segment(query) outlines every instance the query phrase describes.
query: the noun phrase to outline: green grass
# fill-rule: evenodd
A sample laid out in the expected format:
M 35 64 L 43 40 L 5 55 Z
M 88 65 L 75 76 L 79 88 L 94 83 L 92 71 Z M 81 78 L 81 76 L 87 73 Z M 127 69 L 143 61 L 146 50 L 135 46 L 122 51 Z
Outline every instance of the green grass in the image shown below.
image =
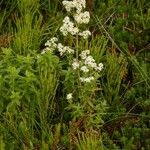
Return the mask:
M 63 19 L 67 14 L 60 0 L 10 0 L 6 1 L 2 0 L 0 3 L 0 99 L 0 150 L 36 150 L 58 150 L 117 150 L 121 149 L 130 150 L 135 150 L 139 149 L 146 150 L 150 150 L 150 125 L 149 121 L 150 111 L 150 69 L 150 52 L 150 39 L 149 35 L 150 31 L 150 2 L 146 0 L 141 1 L 137 0 L 133 3 L 132 1 L 110 0 L 105 1 L 93 0 L 93 5 L 87 0 L 88 5 L 86 10 L 90 10 L 91 18 L 89 25 L 80 28 L 90 29 L 92 35 L 88 40 L 84 40 L 71 36 L 63 37 L 59 30 Z M 76 49 L 76 58 L 79 57 L 79 53 L 84 50 L 89 49 L 91 54 L 97 63 L 104 63 L 104 68 L 100 74 L 89 72 L 97 78 L 92 84 L 82 84 L 79 79 L 83 73 L 77 71 L 73 71 L 71 67 L 71 63 L 74 57 L 73 55 L 67 55 L 60 57 L 58 52 L 41 54 L 42 51 L 45 47 L 44 43 L 54 36 L 59 38 L 62 43 Z M 66 94 L 73 92 L 73 99 L 69 101 L 66 98 Z

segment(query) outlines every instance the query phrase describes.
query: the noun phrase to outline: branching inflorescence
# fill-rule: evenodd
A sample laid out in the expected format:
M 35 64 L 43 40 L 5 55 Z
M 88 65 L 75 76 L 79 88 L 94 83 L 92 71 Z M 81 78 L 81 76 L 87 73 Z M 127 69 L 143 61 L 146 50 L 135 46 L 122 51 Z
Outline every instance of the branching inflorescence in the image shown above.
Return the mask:
M 78 45 L 77 45 L 72 48 L 68 46 L 65 46 L 61 43 L 59 43 L 57 38 L 55 37 L 53 37 L 45 43 L 46 48 L 42 51 L 42 54 L 49 51 L 52 52 L 55 50 L 57 50 L 59 52 L 60 56 L 67 55 L 72 55 L 73 57 L 72 62 L 68 62 L 73 65 L 71 65 L 72 69 L 74 72 L 78 72 L 78 76 L 77 76 L 81 84 L 88 84 L 97 79 L 98 77 L 99 72 L 103 69 L 103 64 L 101 63 L 97 64 L 94 59 L 90 54 L 90 50 L 81 50 L 79 51 Z M 62 3 L 66 10 L 69 14 L 72 13 L 72 15 L 71 17 L 67 16 L 63 19 L 63 24 L 60 28 L 60 33 L 61 31 L 62 35 L 66 37 L 66 36 L 70 35 L 78 39 L 78 37 L 85 39 L 87 39 L 90 35 L 91 37 L 91 32 L 88 30 L 83 30 L 79 28 L 80 26 L 81 28 L 82 24 L 88 24 L 90 20 L 90 13 L 87 11 L 85 11 L 86 5 L 86 1 L 84 0 L 78 0 L 68 1 L 64 0 Z M 72 99 L 72 93 L 70 93 L 67 95 L 67 99 Z

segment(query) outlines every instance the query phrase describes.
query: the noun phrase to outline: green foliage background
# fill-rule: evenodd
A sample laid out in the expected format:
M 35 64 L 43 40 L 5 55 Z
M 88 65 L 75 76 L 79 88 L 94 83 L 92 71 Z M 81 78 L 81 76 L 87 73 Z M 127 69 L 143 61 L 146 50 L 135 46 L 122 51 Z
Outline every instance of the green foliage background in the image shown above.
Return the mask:
M 77 89 L 81 91 L 82 96 L 78 98 L 72 103 L 68 103 L 66 99 L 66 95 L 73 87 L 76 80 L 72 77 L 72 71 L 66 68 L 67 61 L 56 55 L 50 53 L 41 56 L 41 52 L 44 47 L 44 43 L 50 38 L 54 36 L 60 36 L 62 41 L 71 45 L 73 40 L 71 37 L 64 39 L 58 32 L 59 28 L 66 13 L 62 5 L 60 0 L 1 0 L 0 3 L 0 150 L 29 150 L 27 149 L 35 150 L 68 150 L 116 150 L 120 149 L 129 150 L 150 150 L 150 76 L 150 14 L 150 0 L 87 0 L 87 9 L 91 14 L 91 20 L 88 27 L 92 33 L 92 37 L 87 42 L 80 41 L 78 46 L 82 49 L 91 49 L 91 54 L 95 59 L 97 63 L 104 62 L 104 68 L 101 75 L 94 85 Z

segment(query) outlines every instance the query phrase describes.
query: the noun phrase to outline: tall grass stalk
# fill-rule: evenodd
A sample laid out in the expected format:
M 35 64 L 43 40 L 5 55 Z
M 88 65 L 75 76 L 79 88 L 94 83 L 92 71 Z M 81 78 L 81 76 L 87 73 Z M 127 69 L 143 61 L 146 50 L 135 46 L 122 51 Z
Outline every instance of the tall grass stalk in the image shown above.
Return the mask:
M 17 53 L 27 55 L 28 53 L 32 53 L 32 51 L 38 51 L 38 50 L 40 47 L 42 39 L 42 35 L 44 31 L 44 25 L 42 24 L 43 18 L 41 14 L 39 12 L 39 0 L 35 0 L 29 1 L 30 0 L 25 0 L 21 1 L 19 0 L 17 1 L 19 12 L 18 16 L 15 18 L 16 22 L 16 29 L 14 33 L 15 36 L 14 41 L 13 48 Z

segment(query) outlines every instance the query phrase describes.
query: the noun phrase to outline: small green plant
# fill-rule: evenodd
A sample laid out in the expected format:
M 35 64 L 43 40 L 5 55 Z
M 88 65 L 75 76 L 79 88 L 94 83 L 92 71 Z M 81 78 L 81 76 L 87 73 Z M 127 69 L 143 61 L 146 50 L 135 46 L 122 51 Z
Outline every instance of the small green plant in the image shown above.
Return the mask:
M 91 150 L 104 150 L 103 143 L 102 145 L 102 140 L 99 134 L 99 132 L 95 133 L 97 132 L 95 131 L 91 129 L 91 130 L 84 132 L 78 132 L 77 143 L 77 150 L 88 150 L 86 149 Z
M 12 132 L 12 137 L 17 139 L 21 136 L 24 140 L 19 142 L 29 145 L 36 143 L 34 140 L 35 131 L 37 130 L 36 134 L 44 141 L 46 136 L 48 132 L 47 123 L 50 123 L 52 117 L 55 112 L 55 104 L 54 100 L 57 87 L 58 83 L 57 78 L 58 75 L 56 70 L 59 70 L 58 63 L 59 61 L 57 57 L 50 54 L 42 55 L 36 56 L 38 55 L 29 55 L 25 56 L 14 53 L 11 49 L 3 49 L 3 55 L 1 55 L 0 68 L 1 68 L 0 87 L 0 100 L 2 120 L 6 123 L 1 125 L 4 132 L 6 130 Z M 3 139 L 5 139 L 10 135 L 6 133 Z M 40 126 L 40 130 L 38 129 Z

